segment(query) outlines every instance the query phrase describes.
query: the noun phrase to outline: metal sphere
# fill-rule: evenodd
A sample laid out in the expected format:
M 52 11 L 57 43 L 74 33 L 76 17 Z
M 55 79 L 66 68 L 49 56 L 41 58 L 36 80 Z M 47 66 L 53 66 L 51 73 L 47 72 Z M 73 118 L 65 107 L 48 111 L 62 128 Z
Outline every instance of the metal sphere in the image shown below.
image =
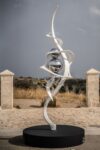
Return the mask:
M 51 59 L 47 64 L 48 69 L 55 73 L 58 73 L 62 68 L 62 64 L 60 60 L 58 59 Z
M 57 59 L 60 54 L 59 49 L 55 48 L 52 48 L 48 54 L 46 55 L 51 56 L 51 58 Z

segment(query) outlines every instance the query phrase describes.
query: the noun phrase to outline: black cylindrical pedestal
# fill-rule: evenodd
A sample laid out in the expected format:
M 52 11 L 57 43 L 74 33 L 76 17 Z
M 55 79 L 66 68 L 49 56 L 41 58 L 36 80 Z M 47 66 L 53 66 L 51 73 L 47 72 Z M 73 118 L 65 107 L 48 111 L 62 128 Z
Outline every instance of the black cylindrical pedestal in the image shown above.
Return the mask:
M 58 148 L 71 147 L 79 145 L 83 143 L 84 142 L 84 138 L 85 132 L 84 134 L 84 129 L 80 128 L 80 127 L 65 125 L 57 125 L 57 129 L 58 130 L 54 131 L 51 130 L 49 125 L 43 125 L 39 126 L 35 126 L 28 128 L 24 129 L 23 134 L 24 141 L 26 145 L 27 145 L 35 147 L 48 148 Z

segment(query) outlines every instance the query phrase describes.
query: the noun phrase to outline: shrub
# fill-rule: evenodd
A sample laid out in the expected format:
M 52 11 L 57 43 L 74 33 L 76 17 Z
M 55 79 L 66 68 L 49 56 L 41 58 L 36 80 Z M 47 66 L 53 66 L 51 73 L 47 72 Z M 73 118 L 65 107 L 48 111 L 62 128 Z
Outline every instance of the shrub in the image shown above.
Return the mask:
M 54 98 L 53 101 L 51 100 L 48 105 L 48 107 L 56 107 L 56 98 Z M 41 107 L 44 107 L 45 102 L 47 98 L 46 96 L 42 101 L 41 103 Z

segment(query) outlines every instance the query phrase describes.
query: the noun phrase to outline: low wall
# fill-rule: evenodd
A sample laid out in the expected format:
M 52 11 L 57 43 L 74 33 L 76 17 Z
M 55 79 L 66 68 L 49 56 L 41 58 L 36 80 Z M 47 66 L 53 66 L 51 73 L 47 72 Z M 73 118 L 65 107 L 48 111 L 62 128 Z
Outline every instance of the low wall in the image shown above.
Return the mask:
M 77 125 L 81 127 L 87 128 L 88 126 L 95 125 L 100 126 L 100 109 L 98 107 L 90 108 L 86 107 L 88 108 L 50 108 L 49 107 L 48 112 L 51 118 L 55 123 L 60 124 L 66 124 Z M 4 110 L 0 110 L 0 129 L 15 129 L 22 128 L 22 129 L 27 127 L 37 125 L 46 124 L 46 122 L 43 116 L 43 108 L 36 108 L 32 109 L 14 109 L 8 110 L 10 109 Z

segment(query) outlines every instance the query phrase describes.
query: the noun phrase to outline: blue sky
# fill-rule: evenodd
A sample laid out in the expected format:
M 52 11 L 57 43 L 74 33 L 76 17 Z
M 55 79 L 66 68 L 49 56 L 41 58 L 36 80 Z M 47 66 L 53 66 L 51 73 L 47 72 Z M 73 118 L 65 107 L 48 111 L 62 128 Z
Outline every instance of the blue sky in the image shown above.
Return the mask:
M 75 59 L 71 67 L 71 73 L 73 77 L 84 78 L 86 71 L 92 68 L 96 68 L 94 69 L 100 70 L 100 1 L 98 0 L 57 0 L 0 0 L 0 71 L 5 70 L 3 69 L 8 69 L 14 72 L 18 76 L 29 76 L 38 77 L 49 76 L 45 72 L 40 69 L 40 66 L 44 64 L 46 59 L 45 54 L 51 49 L 55 46 L 53 42 L 45 36 L 50 31 L 51 25 L 51 20 L 53 12 L 57 5 L 59 5 L 59 9 L 56 16 L 55 23 L 55 27 L 56 33 L 63 41 L 63 48 L 72 50 L 75 54 Z

